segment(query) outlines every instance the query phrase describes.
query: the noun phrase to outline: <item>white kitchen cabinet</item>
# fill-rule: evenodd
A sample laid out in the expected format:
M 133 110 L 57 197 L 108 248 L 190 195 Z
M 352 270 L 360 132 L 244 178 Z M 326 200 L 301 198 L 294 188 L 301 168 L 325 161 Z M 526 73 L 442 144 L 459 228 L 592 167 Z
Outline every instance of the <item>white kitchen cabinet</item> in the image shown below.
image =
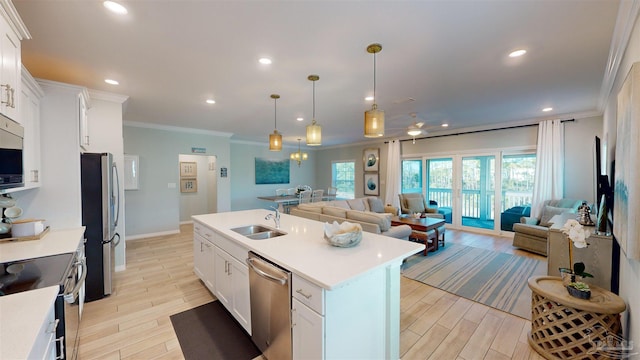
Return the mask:
M 297 299 L 293 297 L 292 306 L 292 347 L 293 359 L 312 359 L 316 358 L 320 359 L 324 358 L 324 344 L 323 340 L 324 328 L 324 317 L 317 313 Z
M 13 120 L 21 123 L 19 101 L 20 103 L 21 91 L 21 40 L 31 38 L 29 33 L 13 5 L 10 1 L 0 1 L 0 54 L 1 58 L 0 65 L 0 113 Z
M 55 348 L 56 344 L 55 333 L 58 322 L 55 318 L 54 302 L 52 303 L 49 310 L 35 339 L 33 345 L 29 354 L 28 359 L 43 359 L 52 360 L 56 358 L 56 350 Z
M 40 130 L 40 101 L 44 94 L 41 88 L 26 69 L 22 66 L 22 81 L 20 107 L 21 118 L 24 129 L 23 153 L 24 175 L 25 189 L 40 187 L 41 181 L 41 150 L 40 141 L 41 137 Z
M 79 94 L 77 103 L 79 130 L 80 147 L 88 152 L 90 146 L 89 125 L 88 108 L 89 110 L 89 97 L 88 93 L 86 89 Z
M 216 247 L 215 252 L 215 295 L 223 304 L 248 333 L 251 333 L 249 285 L 248 268 L 247 266 L 220 248 Z
M 248 267 L 244 262 L 247 256 L 248 250 L 238 245 L 232 240 L 226 238 L 198 222 L 194 222 L 194 271 L 207 287 L 243 327 L 250 335 L 251 327 L 249 287 Z

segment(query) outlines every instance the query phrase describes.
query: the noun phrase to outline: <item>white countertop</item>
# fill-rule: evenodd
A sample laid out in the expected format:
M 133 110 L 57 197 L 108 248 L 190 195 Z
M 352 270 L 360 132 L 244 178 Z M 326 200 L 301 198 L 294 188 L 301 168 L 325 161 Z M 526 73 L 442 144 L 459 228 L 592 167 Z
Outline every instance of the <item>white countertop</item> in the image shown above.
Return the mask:
M 83 237 L 85 227 L 78 227 L 78 228 L 59 230 L 52 230 L 41 239 L 37 240 L 19 241 L 0 243 L 0 263 L 53 255 L 66 253 L 75 252 Z
M 59 291 L 59 286 L 50 286 L 52 287 L 42 288 L 6 296 L 0 297 L 0 359 L 27 359 L 45 319 Z
M 353 248 L 340 248 L 329 245 L 324 239 L 323 223 L 305 218 L 285 214 L 281 214 L 280 230 L 288 234 L 265 240 L 252 240 L 229 229 L 241 226 L 259 224 L 274 228 L 273 220 L 264 220 L 266 215 L 274 212 L 262 209 L 251 210 L 192 216 L 193 219 L 236 241 L 245 247 L 303 277 L 319 286 L 329 290 L 345 285 L 352 279 L 379 267 L 401 262 L 404 258 L 424 250 L 424 245 L 372 233 L 364 232 L 362 242 Z

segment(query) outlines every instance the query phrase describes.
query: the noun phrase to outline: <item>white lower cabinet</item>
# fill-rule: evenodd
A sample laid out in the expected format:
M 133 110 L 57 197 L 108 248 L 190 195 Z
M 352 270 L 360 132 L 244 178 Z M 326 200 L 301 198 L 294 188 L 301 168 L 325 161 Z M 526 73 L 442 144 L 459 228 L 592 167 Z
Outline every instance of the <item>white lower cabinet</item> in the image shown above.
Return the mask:
M 251 333 L 249 288 L 248 267 L 236 259 L 220 248 L 215 247 L 215 290 L 214 295 L 217 297 L 249 334 Z
M 321 359 L 325 358 L 324 353 L 324 317 L 311 309 L 295 298 L 293 298 L 292 305 L 292 347 L 293 359 Z
M 43 359 L 51 360 L 56 359 L 56 346 L 55 333 L 58 323 L 55 317 L 54 303 L 52 303 L 49 311 L 34 342 L 34 344 L 29 354 L 29 359 Z
M 214 292 L 215 265 L 214 245 L 200 235 L 196 233 L 194 235 L 194 272 L 203 282 L 211 292 Z

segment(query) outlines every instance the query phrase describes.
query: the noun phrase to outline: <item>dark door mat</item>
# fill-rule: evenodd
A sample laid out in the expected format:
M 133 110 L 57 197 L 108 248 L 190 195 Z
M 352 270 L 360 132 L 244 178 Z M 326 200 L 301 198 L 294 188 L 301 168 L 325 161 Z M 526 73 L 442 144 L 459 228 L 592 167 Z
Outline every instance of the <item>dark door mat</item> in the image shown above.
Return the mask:
M 260 355 L 259 349 L 255 346 L 250 337 L 218 300 L 171 316 L 169 316 L 186 360 L 217 359 L 250 360 Z

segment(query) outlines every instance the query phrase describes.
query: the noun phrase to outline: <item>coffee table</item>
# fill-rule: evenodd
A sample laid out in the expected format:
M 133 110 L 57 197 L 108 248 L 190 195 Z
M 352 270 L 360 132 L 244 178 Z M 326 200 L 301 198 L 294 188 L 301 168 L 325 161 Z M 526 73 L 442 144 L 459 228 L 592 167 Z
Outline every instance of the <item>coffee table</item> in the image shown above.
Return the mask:
M 425 257 L 429 251 L 435 251 L 439 249 L 440 236 L 438 228 L 444 225 L 445 219 L 426 217 L 417 219 L 411 216 L 395 216 L 391 218 L 391 226 L 408 225 L 413 229 L 410 239 L 425 243 L 426 248 L 424 253 Z M 444 246 L 444 241 L 442 241 L 442 246 Z

